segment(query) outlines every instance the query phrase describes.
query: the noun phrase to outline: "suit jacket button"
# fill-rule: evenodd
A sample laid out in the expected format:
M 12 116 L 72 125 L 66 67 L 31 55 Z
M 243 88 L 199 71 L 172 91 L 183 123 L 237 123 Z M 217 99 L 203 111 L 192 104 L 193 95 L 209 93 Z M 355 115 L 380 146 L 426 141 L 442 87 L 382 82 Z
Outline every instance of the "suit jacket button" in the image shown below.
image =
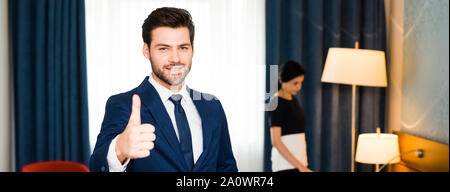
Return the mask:
M 101 166 L 100 170 L 102 171 L 100 172 L 105 172 L 105 166 Z

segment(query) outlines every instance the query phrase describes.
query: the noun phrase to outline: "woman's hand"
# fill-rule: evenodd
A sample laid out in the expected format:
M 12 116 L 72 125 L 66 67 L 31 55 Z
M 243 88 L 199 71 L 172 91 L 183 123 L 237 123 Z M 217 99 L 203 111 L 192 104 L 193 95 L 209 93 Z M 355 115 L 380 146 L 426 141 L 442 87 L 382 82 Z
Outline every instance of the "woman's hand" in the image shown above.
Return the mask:
M 296 168 L 301 172 L 311 172 L 313 171 L 304 166 L 299 166 L 299 168 Z

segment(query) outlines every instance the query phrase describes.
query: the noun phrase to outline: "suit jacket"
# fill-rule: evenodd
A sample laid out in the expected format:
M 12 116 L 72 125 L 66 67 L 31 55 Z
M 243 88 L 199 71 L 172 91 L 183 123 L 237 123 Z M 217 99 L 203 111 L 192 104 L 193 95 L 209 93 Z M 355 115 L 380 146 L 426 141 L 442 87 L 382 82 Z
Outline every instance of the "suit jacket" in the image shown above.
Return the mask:
M 155 128 L 156 139 L 153 144 L 155 144 L 148 157 L 140 159 L 134 159 L 130 161 L 127 167 L 128 172 L 138 171 L 149 172 L 184 172 L 188 170 L 187 166 L 183 157 L 182 151 L 169 116 L 163 104 L 157 91 L 150 83 L 147 76 L 142 83 L 136 88 L 128 92 L 112 96 L 108 100 L 106 105 L 105 114 L 101 130 L 98 136 L 96 145 L 89 164 L 91 171 L 109 171 L 107 159 L 107 155 L 110 143 L 117 135 L 123 132 L 127 125 L 131 113 L 132 101 L 132 96 L 137 93 L 141 99 L 141 122 L 152 124 Z M 201 117 L 203 137 L 203 151 L 194 166 L 192 171 L 197 172 L 233 172 L 237 171 L 236 162 L 232 152 L 226 117 L 220 102 L 214 96 L 188 89 L 191 97 Z

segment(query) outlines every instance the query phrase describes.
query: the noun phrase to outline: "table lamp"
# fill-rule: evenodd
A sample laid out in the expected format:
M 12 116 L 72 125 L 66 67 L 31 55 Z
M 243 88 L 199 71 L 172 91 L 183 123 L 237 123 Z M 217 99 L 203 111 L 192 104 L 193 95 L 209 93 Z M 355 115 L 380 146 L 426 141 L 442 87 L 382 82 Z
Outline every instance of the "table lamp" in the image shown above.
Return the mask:
M 356 152 L 356 161 L 361 163 L 372 164 L 376 164 L 376 172 L 380 172 L 379 164 L 385 164 L 396 163 L 400 162 L 400 158 L 398 140 L 398 136 L 394 134 L 379 133 L 381 129 L 377 128 L 377 133 L 370 133 L 360 134 L 358 137 L 358 142 Z
M 355 166 L 354 162 L 355 154 L 355 127 L 356 97 L 355 99 L 356 91 L 356 86 L 383 87 L 387 86 L 385 55 L 384 51 L 363 49 L 359 49 L 359 43 L 355 42 L 355 48 L 330 48 L 326 60 L 321 80 L 322 82 L 352 85 L 352 127 L 351 166 L 351 171 L 354 172 Z

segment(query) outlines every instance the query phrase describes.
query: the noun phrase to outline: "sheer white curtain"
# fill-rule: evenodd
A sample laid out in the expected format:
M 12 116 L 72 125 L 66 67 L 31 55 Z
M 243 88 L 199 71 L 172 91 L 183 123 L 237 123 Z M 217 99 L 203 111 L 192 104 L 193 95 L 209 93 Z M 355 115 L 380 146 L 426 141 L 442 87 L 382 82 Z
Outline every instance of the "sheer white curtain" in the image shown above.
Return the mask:
M 194 45 L 195 49 L 192 69 L 186 80 L 187 84 L 194 89 L 217 96 L 221 101 L 227 116 L 232 146 L 237 162 L 240 171 L 263 171 L 264 114 L 265 68 L 265 3 L 261 0 L 192 0 L 186 1 L 170 0 L 86 0 L 87 57 L 90 129 L 90 142 L 93 150 L 101 125 L 108 96 L 130 90 L 140 84 L 144 77 L 151 73 L 150 63 L 144 57 L 141 51 L 143 44 L 141 36 L 141 25 L 150 12 L 159 7 L 167 6 L 183 8 L 191 13 L 196 29 Z
M 13 154 L 11 154 L 13 148 L 12 131 L 11 127 L 12 114 L 10 109 L 12 100 L 10 84 L 12 76 L 10 76 L 12 70 L 10 70 L 9 57 L 9 45 L 8 40 L 9 36 L 8 29 L 8 0 L 0 0 L 0 67 L 0 132 L 0 172 L 14 171 L 14 166 L 12 166 L 12 158 Z

